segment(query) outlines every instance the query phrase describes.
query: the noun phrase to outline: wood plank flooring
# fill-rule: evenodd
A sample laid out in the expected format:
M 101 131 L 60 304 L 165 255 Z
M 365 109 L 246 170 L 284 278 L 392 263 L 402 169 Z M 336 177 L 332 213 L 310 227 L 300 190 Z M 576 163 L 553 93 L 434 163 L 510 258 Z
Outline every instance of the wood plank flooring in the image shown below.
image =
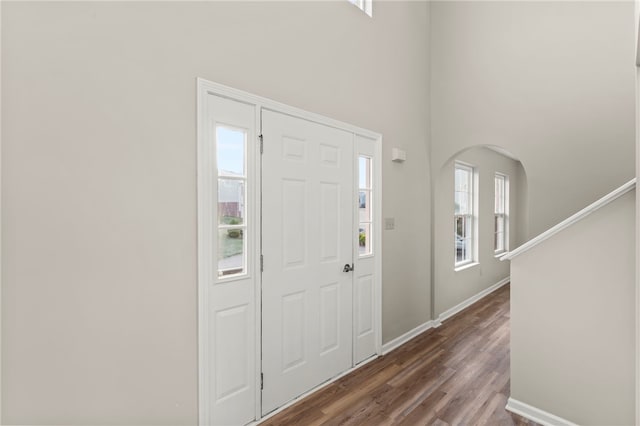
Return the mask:
M 504 410 L 510 390 L 509 347 L 509 285 L 506 285 L 445 322 L 441 327 L 427 331 L 399 348 L 329 385 L 262 423 L 266 426 L 297 425 L 510 425 L 534 425 L 536 424 Z

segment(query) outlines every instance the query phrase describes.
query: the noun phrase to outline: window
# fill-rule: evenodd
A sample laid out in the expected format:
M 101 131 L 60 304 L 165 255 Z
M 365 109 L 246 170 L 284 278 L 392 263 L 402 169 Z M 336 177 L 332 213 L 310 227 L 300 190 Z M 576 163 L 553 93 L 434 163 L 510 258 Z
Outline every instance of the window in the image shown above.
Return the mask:
M 216 129 L 216 148 L 218 191 L 217 209 L 218 222 L 217 226 L 218 238 L 218 277 L 224 277 L 246 273 L 246 257 L 247 249 L 245 242 L 247 228 L 246 223 L 246 189 L 247 185 L 246 160 L 247 133 L 245 130 L 233 128 L 228 126 L 218 125 Z
M 496 254 L 499 254 L 508 251 L 508 189 L 508 176 L 496 172 L 495 177 L 495 197 L 494 220 L 494 250 Z
M 372 0 L 349 0 L 349 2 L 353 4 L 363 11 L 369 16 L 372 17 Z
M 473 186 L 474 170 L 472 167 L 459 163 L 455 163 L 455 187 L 454 191 L 455 205 L 454 217 L 455 235 L 455 266 L 458 267 L 473 262 L 474 258 L 474 235 L 475 231 L 474 224 L 474 197 Z
M 364 156 L 359 156 L 358 160 L 359 192 L 358 202 L 359 208 L 359 232 L 358 239 L 359 255 L 362 256 L 373 254 L 372 245 L 372 224 L 373 220 L 372 211 L 372 158 Z

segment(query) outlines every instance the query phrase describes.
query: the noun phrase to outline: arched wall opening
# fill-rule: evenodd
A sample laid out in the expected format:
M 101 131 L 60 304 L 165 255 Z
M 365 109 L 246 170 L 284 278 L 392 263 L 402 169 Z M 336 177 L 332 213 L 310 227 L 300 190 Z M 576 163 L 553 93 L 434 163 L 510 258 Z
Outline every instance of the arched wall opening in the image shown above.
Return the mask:
M 506 282 L 510 274 L 509 262 L 500 260 L 501 254 L 495 252 L 494 242 L 495 222 L 495 207 L 494 185 L 496 172 L 508 177 L 508 209 L 507 244 L 506 251 L 513 250 L 530 238 L 528 227 L 529 219 L 528 211 L 527 178 L 525 169 L 517 157 L 501 147 L 490 145 L 476 145 L 461 150 L 448 159 L 436 173 L 433 195 L 433 226 L 432 239 L 433 267 L 432 294 L 434 318 L 446 318 L 457 306 L 476 295 L 494 286 Z M 473 168 L 474 184 L 473 257 L 471 262 L 463 266 L 456 267 L 457 244 L 454 217 L 455 210 L 454 195 L 454 170 L 456 162 L 460 162 Z

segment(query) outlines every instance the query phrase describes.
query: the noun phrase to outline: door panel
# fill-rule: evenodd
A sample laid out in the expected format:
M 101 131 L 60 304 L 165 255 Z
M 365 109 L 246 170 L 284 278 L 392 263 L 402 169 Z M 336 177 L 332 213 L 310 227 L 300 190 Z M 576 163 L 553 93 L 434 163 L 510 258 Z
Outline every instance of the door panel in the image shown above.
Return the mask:
M 214 322 L 216 327 L 215 332 L 216 364 L 215 369 L 217 373 L 216 399 L 220 402 L 227 398 L 245 390 L 249 387 L 249 380 L 254 380 L 248 376 L 247 366 L 251 348 L 251 342 L 248 338 L 250 329 L 249 306 L 245 304 L 234 308 L 220 310 L 216 313 Z
M 373 314 L 373 277 L 370 275 L 366 275 L 358 278 L 356 286 L 356 309 L 357 313 L 356 334 L 356 338 L 361 338 L 374 331 L 373 326 L 374 321 Z
M 203 137 L 199 146 L 198 208 L 199 222 L 199 275 L 202 323 L 201 337 L 203 344 L 201 348 L 202 396 L 207 406 L 201 417 L 201 423 L 219 425 L 244 424 L 255 420 L 256 392 L 256 310 L 254 277 L 252 263 L 256 231 L 254 195 L 254 155 L 248 144 L 256 139 L 256 106 L 218 96 L 207 94 L 204 100 L 206 120 L 202 129 Z M 232 217 L 234 225 L 227 224 Z
M 306 225 L 307 219 L 305 215 L 305 209 L 307 205 L 306 194 L 306 180 L 282 179 L 282 202 L 280 210 L 283 224 L 287 224 L 282 229 L 283 244 L 282 245 L 284 262 L 283 266 L 286 268 L 304 266 L 306 259 L 305 253 L 306 239 Z
M 354 198 L 353 185 L 353 137 L 351 133 L 272 111 L 262 110 L 264 150 L 262 161 L 262 217 L 264 269 L 262 277 L 263 374 L 264 382 L 262 412 L 266 414 L 325 381 L 352 367 L 352 272 L 343 272 L 344 265 L 353 263 L 354 232 L 353 217 Z
M 340 299 L 339 290 L 339 283 L 332 283 L 321 288 L 320 307 L 320 313 L 321 317 L 320 324 L 321 328 L 320 341 L 320 348 L 321 354 L 337 349 L 339 344 L 340 328 L 339 304 Z
M 325 262 L 330 261 L 336 261 L 339 253 L 339 246 L 340 240 L 335 231 L 339 229 L 340 219 L 340 186 L 334 183 L 323 183 L 320 184 L 320 240 L 319 240 L 321 255 L 321 261 Z

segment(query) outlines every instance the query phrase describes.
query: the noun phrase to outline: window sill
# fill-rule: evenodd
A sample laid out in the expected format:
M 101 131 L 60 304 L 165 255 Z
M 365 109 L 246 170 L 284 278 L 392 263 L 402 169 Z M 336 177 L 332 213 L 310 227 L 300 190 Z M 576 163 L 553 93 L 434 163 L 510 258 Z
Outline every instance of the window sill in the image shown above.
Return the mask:
M 494 254 L 494 257 L 497 259 L 499 259 L 504 256 L 509 252 L 505 250 L 505 251 L 498 252 Z
M 454 272 L 459 272 L 479 265 L 479 262 L 473 262 L 471 263 L 465 264 L 454 268 Z

